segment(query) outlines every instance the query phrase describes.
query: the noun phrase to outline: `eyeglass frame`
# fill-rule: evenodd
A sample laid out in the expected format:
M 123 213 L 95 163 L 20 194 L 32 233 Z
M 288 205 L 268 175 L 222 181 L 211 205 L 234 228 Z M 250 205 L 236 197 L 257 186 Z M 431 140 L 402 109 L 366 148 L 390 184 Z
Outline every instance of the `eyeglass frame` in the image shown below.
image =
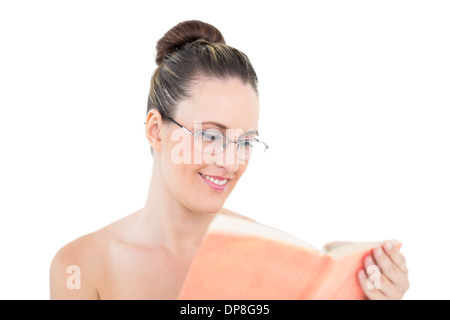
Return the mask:
M 229 139 L 227 136 L 222 134 L 222 135 L 226 140 L 225 146 L 223 148 L 222 152 L 224 152 L 228 146 L 230 142 L 232 142 L 236 144 L 237 144 L 239 148 L 242 144 L 244 142 L 253 141 L 251 140 L 241 141 Z M 194 137 L 198 134 L 205 131 L 194 132 L 191 131 L 170 117 L 166 116 L 166 118 L 178 126 L 186 131 Z M 265 146 L 264 152 L 264 154 L 268 148 L 269 150 L 269 146 L 264 142 L 255 137 L 252 139 L 257 142 L 261 143 Z M 247 161 L 250 159 L 246 160 Z

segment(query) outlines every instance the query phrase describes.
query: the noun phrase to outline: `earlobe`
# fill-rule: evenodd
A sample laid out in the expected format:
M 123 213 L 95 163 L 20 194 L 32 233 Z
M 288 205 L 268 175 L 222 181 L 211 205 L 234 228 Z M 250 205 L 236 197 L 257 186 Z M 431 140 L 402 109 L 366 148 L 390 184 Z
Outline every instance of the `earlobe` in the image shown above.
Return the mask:
M 156 109 L 152 109 L 147 113 L 147 118 L 145 132 L 147 139 L 150 143 L 151 146 L 155 151 L 160 152 L 161 150 L 161 132 L 162 120 L 161 115 Z

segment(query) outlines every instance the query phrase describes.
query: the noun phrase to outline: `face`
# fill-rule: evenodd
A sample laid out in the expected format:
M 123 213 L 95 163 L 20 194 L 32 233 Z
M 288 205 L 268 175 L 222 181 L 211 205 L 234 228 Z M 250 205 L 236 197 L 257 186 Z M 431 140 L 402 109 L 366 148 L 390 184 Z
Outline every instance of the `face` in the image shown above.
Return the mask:
M 226 149 L 222 154 L 209 158 L 194 146 L 194 137 L 190 134 L 172 122 L 165 122 L 161 130 L 161 172 L 163 180 L 171 193 L 185 206 L 192 211 L 202 213 L 217 213 L 223 206 L 225 201 L 247 168 L 248 162 L 237 157 L 237 144 L 229 143 Z M 199 124 L 201 120 L 201 130 L 211 132 L 220 132 L 229 139 L 234 140 L 251 137 L 258 128 L 259 108 L 259 102 L 257 94 L 250 85 L 245 85 L 238 79 L 219 80 L 215 79 L 205 79 L 195 84 L 191 92 L 191 97 L 179 103 L 173 119 L 194 133 L 199 131 Z M 181 153 L 188 156 L 189 161 L 179 161 Z

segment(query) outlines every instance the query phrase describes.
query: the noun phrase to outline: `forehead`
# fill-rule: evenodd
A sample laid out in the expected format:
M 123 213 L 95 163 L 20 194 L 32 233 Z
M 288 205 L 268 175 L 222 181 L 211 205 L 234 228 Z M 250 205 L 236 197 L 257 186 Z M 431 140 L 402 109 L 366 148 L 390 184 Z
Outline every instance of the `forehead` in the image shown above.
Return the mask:
M 198 81 L 192 86 L 190 98 L 179 103 L 176 114 L 176 118 L 187 123 L 185 125 L 192 124 L 196 121 L 213 121 L 218 122 L 231 129 L 242 129 L 245 131 L 252 129 L 257 130 L 259 114 L 259 101 L 256 91 L 249 85 L 244 85 L 240 79 L 228 79 L 224 80 L 218 79 L 203 79 Z

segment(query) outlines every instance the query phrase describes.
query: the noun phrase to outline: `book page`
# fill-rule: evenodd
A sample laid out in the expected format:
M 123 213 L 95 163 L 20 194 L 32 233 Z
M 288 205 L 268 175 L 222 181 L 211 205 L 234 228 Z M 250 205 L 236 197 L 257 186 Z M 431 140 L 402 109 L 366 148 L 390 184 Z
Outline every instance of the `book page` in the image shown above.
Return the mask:
M 327 254 L 335 258 L 339 258 L 353 253 L 367 251 L 367 250 L 381 246 L 385 242 L 383 241 L 361 242 L 353 242 L 337 241 L 328 243 L 324 246 L 323 253 Z M 400 243 L 396 240 L 391 240 L 394 244 L 399 245 Z

